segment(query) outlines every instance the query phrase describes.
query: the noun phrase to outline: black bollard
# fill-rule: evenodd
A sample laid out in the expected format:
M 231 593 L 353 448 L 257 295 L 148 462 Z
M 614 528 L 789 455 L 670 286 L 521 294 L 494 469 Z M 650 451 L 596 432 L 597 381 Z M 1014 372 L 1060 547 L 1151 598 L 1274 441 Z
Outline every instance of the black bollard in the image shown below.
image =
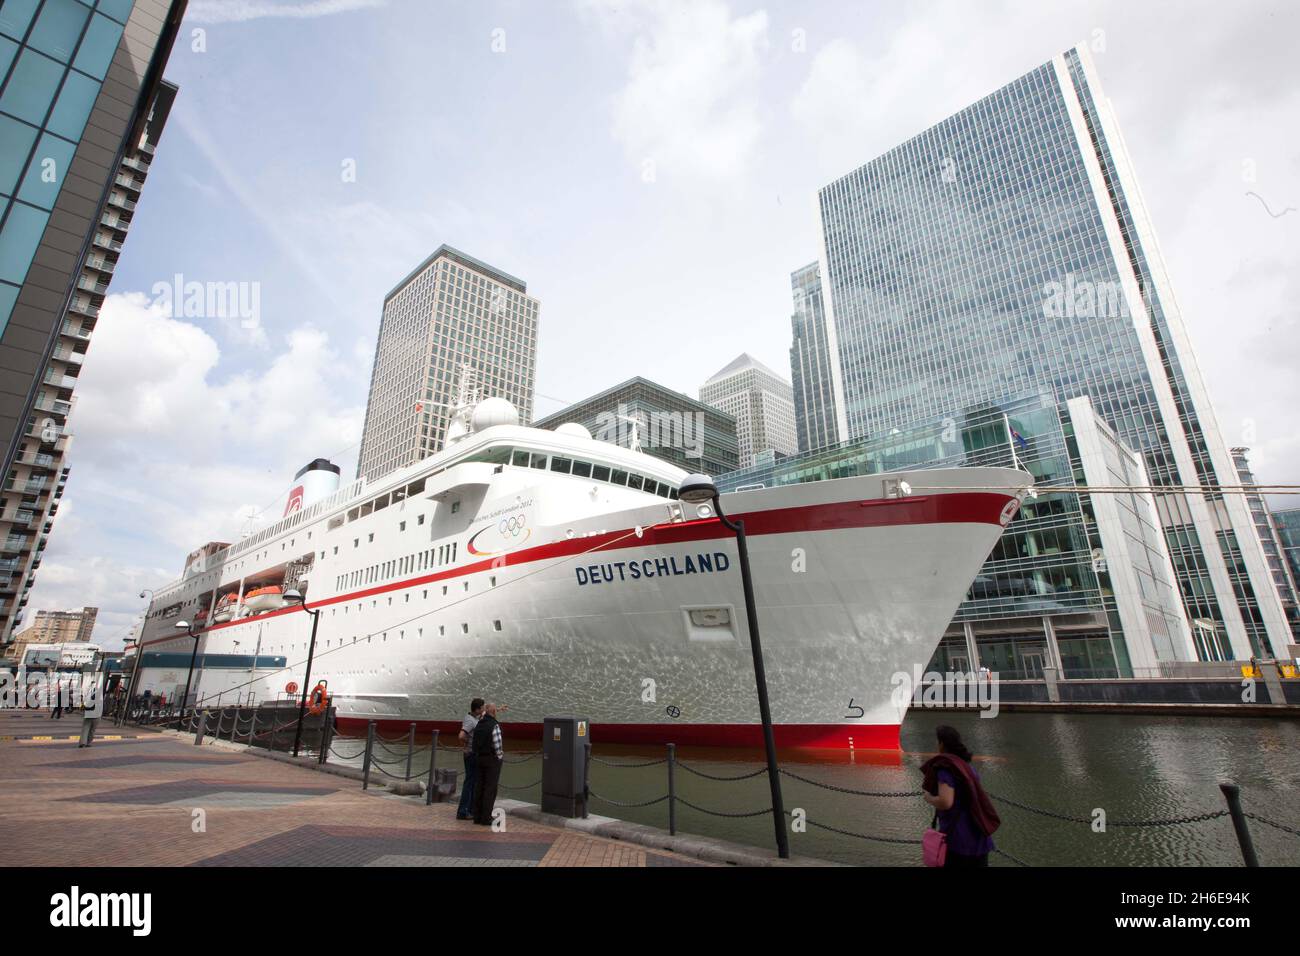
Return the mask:
M 321 732 L 321 743 L 319 760 L 319 764 L 324 765 L 328 760 L 329 751 L 332 745 L 332 740 L 334 728 L 333 708 L 327 707 L 322 717 L 324 721 L 324 725 Z
M 375 722 L 371 719 L 368 724 L 367 740 L 363 765 L 363 790 L 368 789 L 372 755 L 375 737 Z
M 411 722 L 409 726 L 407 743 L 408 749 L 404 779 L 408 781 L 411 779 L 412 769 L 412 762 L 415 743 L 416 722 Z
M 428 773 L 426 792 L 426 805 L 431 805 L 433 801 L 433 797 L 436 780 L 436 772 L 437 754 L 439 731 L 435 728 L 432 733 L 432 739 L 430 753 L 430 767 Z
M 675 778 L 675 743 L 668 743 L 667 749 L 668 795 L 669 829 L 670 835 L 676 835 L 676 807 Z
M 1220 788 L 1224 795 L 1240 847 L 1245 865 L 1249 867 L 1259 867 L 1259 863 L 1245 816 L 1240 804 L 1240 789 L 1237 785 L 1230 783 L 1221 783 Z

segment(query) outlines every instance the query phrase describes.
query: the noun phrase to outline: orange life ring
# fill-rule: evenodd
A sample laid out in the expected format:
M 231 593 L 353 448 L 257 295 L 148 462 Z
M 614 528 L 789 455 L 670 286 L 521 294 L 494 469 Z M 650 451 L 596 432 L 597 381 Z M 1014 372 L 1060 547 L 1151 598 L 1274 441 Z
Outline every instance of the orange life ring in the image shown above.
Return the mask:
M 323 681 L 318 683 L 309 696 L 308 707 L 308 712 L 314 715 L 318 715 L 324 712 L 328 705 L 327 684 Z

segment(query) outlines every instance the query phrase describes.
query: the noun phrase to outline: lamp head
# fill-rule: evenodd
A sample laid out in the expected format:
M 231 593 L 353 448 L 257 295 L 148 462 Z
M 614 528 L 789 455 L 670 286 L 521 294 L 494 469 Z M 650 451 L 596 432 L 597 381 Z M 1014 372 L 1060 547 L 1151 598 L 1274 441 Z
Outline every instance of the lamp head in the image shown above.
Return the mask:
M 176 629 L 187 630 L 190 628 L 190 622 L 186 620 L 179 620 L 173 625 Z
M 283 592 L 282 597 L 285 600 L 292 603 L 300 603 L 304 600 L 302 594 L 296 589 L 290 589 Z
M 701 474 L 691 474 L 682 480 L 679 489 L 679 499 L 685 502 L 693 504 L 699 504 L 712 501 L 718 494 L 716 484 L 709 476 Z

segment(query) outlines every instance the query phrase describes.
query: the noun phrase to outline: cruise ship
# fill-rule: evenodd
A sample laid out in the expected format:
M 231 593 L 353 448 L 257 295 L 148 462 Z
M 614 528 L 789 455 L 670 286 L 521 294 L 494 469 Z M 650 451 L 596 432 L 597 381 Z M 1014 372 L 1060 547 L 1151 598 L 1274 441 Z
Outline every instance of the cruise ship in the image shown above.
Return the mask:
M 179 699 L 197 640 L 192 699 L 203 705 L 286 699 L 302 691 L 313 624 L 317 637 L 310 682 L 326 681 L 341 732 L 362 732 L 372 719 L 385 734 L 409 727 L 455 732 L 472 697 L 507 703 L 506 726 L 511 739 L 540 738 L 543 717 L 562 713 L 586 718 L 595 741 L 761 747 L 762 734 L 736 541 L 708 503 L 688 503 L 677 496 L 686 471 L 649 455 L 597 439 L 577 423 L 548 431 L 519 425 L 516 409 L 500 397 L 474 402 L 461 398 L 441 452 L 392 474 L 339 487 L 339 468 L 320 458 L 298 473 L 282 519 L 234 544 L 212 543 L 192 553 L 179 580 L 154 594 L 144 625 L 136 690 Z M 719 499 L 726 516 L 745 521 L 776 742 L 785 747 L 897 750 L 907 702 L 898 700 L 896 677 L 924 667 L 981 565 L 1030 489 L 1031 476 L 1013 468 L 959 468 L 871 475 L 727 493 Z

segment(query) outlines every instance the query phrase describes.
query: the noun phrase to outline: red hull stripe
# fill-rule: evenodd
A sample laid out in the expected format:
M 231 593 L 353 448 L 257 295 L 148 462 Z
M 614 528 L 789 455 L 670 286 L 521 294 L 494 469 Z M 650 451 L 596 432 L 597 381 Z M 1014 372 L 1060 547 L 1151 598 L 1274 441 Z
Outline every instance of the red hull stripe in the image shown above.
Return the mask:
M 687 746 L 762 748 L 764 744 L 762 724 L 630 724 L 594 723 L 591 729 L 592 741 L 596 743 L 655 745 L 670 743 Z M 807 748 L 849 750 L 877 750 L 896 751 L 900 749 L 899 727 L 895 725 L 778 724 L 773 727 L 776 745 L 782 748 Z M 511 741 L 541 741 L 543 729 L 541 723 L 503 722 L 503 734 Z M 462 724 L 458 721 L 415 721 L 418 733 L 427 734 L 436 728 L 445 740 L 455 741 Z M 362 718 L 341 716 L 337 718 L 337 728 L 351 736 L 365 737 L 369 720 Z M 376 732 L 388 736 L 408 733 L 412 722 L 399 719 L 375 719 Z
M 1011 495 L 989 492 L 964 492 L 947 494 L 844 502 L 796 507 L 732 516 L 734 520 L 744 520 L 747 535 L 756 535 L 912 525 L 981 523 L 1001 526 L 1000 516 Z M 611 552 L 623 549 L 732 538 L 732 533 L 712 518 L 646 527 L 639 538 L 628 529 L 552 542 L 457 567 L 328 598 L 310 605 L 314 609 L 498 569 L 581 554 Z M 297 606 L 256 614 L 256 621 L 286 614 L 302 611 Z M 210 625 L 203 633 L 248 623 L 255 618 Z M 145 645 L 178 639 L 172 636 L 145 641 Z

